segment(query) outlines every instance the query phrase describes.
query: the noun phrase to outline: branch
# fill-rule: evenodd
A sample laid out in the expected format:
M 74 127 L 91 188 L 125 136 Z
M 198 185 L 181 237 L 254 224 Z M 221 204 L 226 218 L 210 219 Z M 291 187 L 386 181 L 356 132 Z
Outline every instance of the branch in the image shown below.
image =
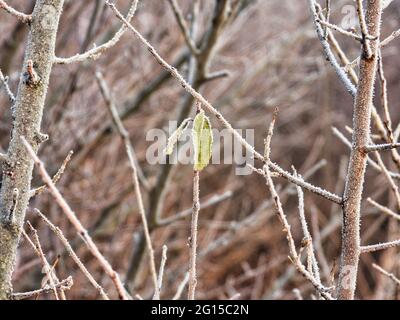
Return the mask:
M 167 259 L 167 254 L 168 248 L 165 244 L 162 248 L 162 256 L 159 270 L 158 277 L 158 288 L 159 292 L 161 291 L 165 266 Z
M 192 212 L 191 233 L 189 240 L 190 253 L 189 272 L 189 281 L 188 296 L 188 300 L 195 300 L 195 290 L 197 283 L 196 269 L 197 249 L 198 222 L 198 218 L 200 209 L 199 192 L 199 171 L 194 171 L 193 182 L 193 208 Z
M 59 289 L 62 291 L 69 290 L 72 288 L 73 284 L 73 280 L 71 276 L 69 276 L 69 277 L 61 281 L 54 286 L 48 285 L 40 289 L 35 290 L 27 292 L 19 293 L 12 293 L 11 298 L 13 300 L 20 300 L 27 299 L 29 298 L 39 296 L 37 295 L 48 293 L 53 291 Z
M 366 153 L 377 151 L 385 151 L 394 149 L 400 147 L 400 143 L 389 143 L 385 144 L 373 145 L 366 146 L 364 150 Z
M 386 46 L 392 41 L 396 39 L 396 38 L 400 36 L 400 29 L 397 30 L 392 32 L 392 34 L 388 36 L 388 37 L 381 41 L 380 46 L 380 48 L 382 48 Z
M 312 270 L 308 272 L 301 261 L 301 257 L 297 253 L 295 243 L 291 231 L 291 227 L 284 212 L 279 196 L 275 188 L 268 165 L 264 165 L 265 175 L 267 185 L 269 189 L 277 212 L 288 242 L 290 255 L 289 258 L 296 268 L 307 280 L 311 282 L 314 287 L 322 296 L 328 300 L 333 300 L 327 289 L 320 283 L 318 267 L 315 270 L 317 275 L 314 276 Z M 266 161 L 269 161 L 270 153 L 270 145 L 273 133 L 276 116 L 276 110 L 274 116 L 270 124 L 267 136 L 265 140 L 265 146 L 264 153 Z M 307 235 L 311 238 L 304 218 L 303 232 L 305 230 L 305 236 Z M 299 197 L 300 203 L 302 202 L 302 194 L 300 189 Z M 300 215 L 302 216 L 301 209 L 300 207 Z M 304 216 L 300 218 L 302 220 Z
M 137 171 L 137 167 L 133 153 L 133 148 L 129 138 L 129 134 L 123 125 L 111 97 L 111 94 L 101 73 L 97 71 L 96 75 L 101 91 L 107 102 L 107 106 L 110 114 L 119 134 L 124 142 L 131 169 L 134 188 L 143 225 L 148 250 L 150 258 L 150 267 L 155 291 L 154 298 L 158 300 L 160 296 L 157 275 L 155 264 L 154 253 L 148 226 L 147 218 L 144 207 Z
M 378 209 L 380 210 L 384 213 L 400 221 L 400 215 L 394 212 L 388 208 L 384 206 L 381 205 L 370 198 L 367 199 L 367 200 L 370 204 L 374 206 Z
M 176 0 L 168 0 L 170 4 L 181 31 L 183 35 L 187 45 L 194 56 L 196 56 L 200 54 L 200 50 L 198 49 L 196 44 L 192 38 L 188 27 L 185 21 L 185 19 L 181 10 Z
M 55 185 L 46 170 L 42 161 L 37 156 L 31 146 L 22 135 L 19 137 L 26 148 L 30 156 L 39 169 L 39 172 L 43 180 L 47 185 L 51 194 L 71 223 L 75 228 L 84 241 L 89 250 L 98 261 L 106 274 L 110 277 L 116 288 L 120 298 L 126 300 L 129 298 L 119 276 L 106 259 L 101 253 L 98 248 L 89 235 L 87 231 L 83 226 L 73 210 L 72 210 Z
M 189 280 L 189 272 L 186 272 L 184 278 L 180 283 L 178 286 L 176 293 L 172 299 L 173 300 L 179 300 L 182 295 L 183 291 Z
M 60 179 L 65 170 L 67 165 L 71 159 L 72 155 L 73 155 L 73 151 L 71 150 L 66 157 L 63 162 L 61 166 L 52 179 L 53 183 L 56 184 Z M 43 185 L 30 191 L 30 197 L 33 197 L 38 195 L 45 191 L 47 187 L 47 185 Z
M 68 253 L 89 281 L 99 292 L 101 296 L 104 300 L 109 300 L 109 299 L 103 288 L 99 285 L 81 261 L 65 237 L 63 233 L 60 228 L 56 227 L 52 222 L 37 209 L 34 210 L 40 217 L 56 235 L 60 240 Z
M 29 221 L 27 221 L 27 223 L 33 234 L 33 238 L 34 240 L 33 242 L 23 228 L 22 233 L 27 240 L 33 248 L 40 259 L 46 275 L 46 282 L 49 281 L 50 285 L 53 290 L 55 297 L 56 300 L 59 300 L 58 292 L 56 288 L 56 284 L 58 283 L 58 280 L 53 271 L 53 269 L 50 265 L 42 249 L 38 235 L 37 230 L 33 227 Z M 63 293 L 62 296 L 63 300 L 65 300 L 65 296 Z
M 400 286 L 400 279 L 399 279 L 392 273 L 390 273 L 385 270 L 378 265 L 376 264 L 372 264 L 372 267 L 376 269 L 379 272 L 389 278 L 398 286 Z
M 212 196 L 208 199 L 204 201 L 201 201 L 201 207 L 204 209 L 211 206 L 215 205 L 223 201 L 232 197 L 233 193 L 232 191 L 227 191 L 219 195 L 217 194 L 216 194 Z M 161 219 L 157 224 L 157 226 L 161 227 L 169 225 L 188 216 L 192 213 L 192 208 L 188 208 L 170 217 L 164 218 L 166 219 Z
M 300 186 L 296 186 L 298 197 L 298 201 L 299 199 L 298 205 L 300 221 L 304 237 L 304 245 L 306 246 L 308 263 L 308 269 L 310 273 L 314 276 L 317 282 L 321 283 L 320 271 L 316 257 L 311 234 L 309 231 L 307 221 L 305 216 L 304 201 L 304 193 Z M 295 170 L 293 171 L 297 174 Z
M 2 83 L 6 92 L 7 95 L 9 99 L 12 104 L 14 103 L 16 99 L 15 96 L 11 90 L 8 83 L 9 78 L 4 76 L 1 70 L 0 71 L 0 84 Z
M 325 287 L 315 279 L 313 275 L 309 273 L 301 262 L 296 250 L 295 244 L 293 238 L 291 231 L 291 228 L 283 211 L 282 205 L 279 197 L 276 191 L 274 184 L 272 180 L 268 166 L 265 166 L 266 174 L 266 181 L 271 193 L 271 195 L 274 201 L 275 207 L 279 216 L 285 232 L 289 246 L 290 259 L 295 266 L 298 271 L 309 281 L 322 296 L 328 300 L 333 300 L 333 298 Z
M 32 20 L 32 16 L 30 15 L 28 15 L 18 11 L 6 3 L 5 1 L 1 0 L 0 1 L 0 9 L 4 9 L 7 12 L 15 17 L 20 21 L 29 25 Z
M 345 30 L 338 26 L 334 24 L 332 24 L 326 21 L 325 21 L 318 18 L 317 17 L 316 22 L 326 27 L 339 32 L 340 33 L 346 36 L 348 36 L 357 40 L 358 41 L 362 41 L 362 37 L 355 33 L 350 31 Z
M 117 108 L 111 95 L 110 90 L 101 73 L 97 71 L 96 78 L 98 83 L 103 97 L 106 103 L 108 110 L 111 111 L 112 118 L 111 120 L 118 132 L 121 136 L 121 131 L 125 136 L 125 132 L 126 133 L 128 140 L 130 150 L 137 172 L 138 177 L 140 181 L 143 185 L 146 190 L 149 190 L 150 186 L 139 164 L 133 147 L 129 140 L 129 134 L 123 130 L 122 131 L 119 129 L 124 129 L 123 127 L 122 120 L 117 110 Z M 117 122 L 113 119 L 119 118 Z M 125 139 L 122 140 L 125 142 Z
M 170 73 L 193 98 L 201 103 L 203 107 L 220 121 L 224 127 L 228 129 L 233 135 L 248 151 L 254 155 L 254 158 L 264 162 L 264 157 L 253 148 L 231 125 L 223 116 L 220 112 L 216 109 L 197 91 L 188 83 L 176 69 L 171 66 L 160 56 L 152 45 L 127 21 L 113 4 L 106 0 L 106 3 L 114 12 L 119 19 L 124 22 L 127 26 L 150 52 L 163 68 L 167 69 Z M 338 196 L 295 177 L 281 168 L 276 164 L 270 161 L 266 164 L 279 173 L 288 180 L 299 185 L 304 188 L 320 195 L 338 204 L 341 204 L 341 197 Z
M 99 58 L 104 52 L 113 47 L 118 43 L 123 35 L 127 29 L 125 25 L 122 25 L 121 27 L 110 40 L 103 44 L 98 47 L 96 47 L 81 54 L 77 54 L 71 57 L 65 58 L 58 57 L 54 57 L 53 63 L 58 64 L 70 64 L 80 62 L 87 60 L 95 60 Z M 133 0 L 127 15 L 126 20 L 131 21 L 136 11 L 138 2 L 140 0 Z
M 392 248 L 400 245 L 400 239 L 398 240 L 383 243 L 379 243 L 374 245 L 362 246 L 360 248 L 361 253 L 365 253 L 378 251 L 383 250 L 390 248 Z
M 344 85 L 347 91 L 354 97 L 356 92 L 356 88 L 349 78 L 345 72 L 341 67 L 337 61 L 331 49 L 329 44 L 324 35 L 324 31 L 321 26 L 318 22 L 319 18 L 316 10 L 317 6 L 315 0 L 308 0 L 313 20 L 317 35 L 322 46 L 326 57 L 328 61 L 329 61 L 340 80 Z
M 357 0 L 357 10 L 359 21 L 360 26 L 363 40 L 363 44 L 365 52 L 366 57 L 367 59 L 371 58 L 372 54 L 372 52 L 368 39 L 368 31 L 367 24 L 365 16 L 362 1 L 364 0 Z
M 351 142 L 344 136 L 342 132 L 339 131 L 336 127 L 332 127 L 332 131 L 335 136 L 338 137 L 350 150 L 352 147 Z M 373 168 L 379 172 L 383 172 L 382 168 L 373 160 L 368 156 L 367 157 L 367 161 Z M 391 177 L 396 179 L 400 179 L 400 174 L 396 173 L 390 171 L 389 173 Z

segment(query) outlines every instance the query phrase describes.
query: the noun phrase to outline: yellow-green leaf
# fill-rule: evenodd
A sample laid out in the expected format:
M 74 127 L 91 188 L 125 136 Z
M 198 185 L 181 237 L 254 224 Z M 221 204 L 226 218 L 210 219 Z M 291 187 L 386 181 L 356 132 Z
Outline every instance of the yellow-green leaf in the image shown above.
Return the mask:
M 213 139 L 210 120 L 205 114 L 202 109 L 196 116 L 194 120 L 193 127 L 193 135 L 194 157 L 194 170 L 199 171 L 203 170 L 208 164 L 212 154 L 212 147 Z
M 174 147 L 177 143 L 183 132 L 187 127 L 189 124 L 191 119 L 189 118 L 188 118 L 183 121 L 182 121 L 181 125 L 177 128 L 169 138 L 167 144 L 166 149 L 165 147 L 165 152 L 167 155 L 171 155 L 173 151 Z

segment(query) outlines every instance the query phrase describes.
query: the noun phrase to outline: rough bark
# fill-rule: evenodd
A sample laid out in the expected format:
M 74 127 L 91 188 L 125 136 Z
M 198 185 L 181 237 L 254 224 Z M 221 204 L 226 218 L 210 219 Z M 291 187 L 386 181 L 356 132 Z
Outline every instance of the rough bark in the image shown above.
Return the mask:
M 29 193 L 31 185 L 32 172 L 34 163 L 21 141 L 20 137 L 24 136 L 37 152 L 41 140 L 40 127 L 54 54 L 56 36 L 60 17 L 64 0 L 37 0 L 32 16 L 32 19 L 18 91 L 13 113 L 13 123 L 12 136 L 7 155 L 6 168 L 3 172 L 2 184 L 0 198 L 0 299 L 8 299 L 12 291 L 11 279 L 14 266 L 21 228 L 24 222 L 25 214 L 29 201 Z M 32 78 L 28 69 L 31 61 L 33 62 L 34 71 L 39 76 L 39 82 Z
M 357 273 L 360 251 L 360 211 L 365 172 L 367 160 L 367 155 L 364 149 L 368 144 L 370 132 L 371 114 L 371 108 L 373 100 L 374 86 L 376 75 L 378 54 L 377 49 L 379 40 L 370 41 L 372 56 L 368 58 L 363 47 L 361 58 L 358 86 L 354 104 L 353 115 L 353 127 L 352 148 L 346 180 L 346 185 L 343 200 L 343 212 L 342 245 L 340 270 L 337 297 L 339 299 L 348 300 L 353 299 L 356 287 Z M 366 17 L 369 34 L 373 36 L 379 36 L 380 32 L 381 14 L 381 1 L 377 0 L 368 0 L 367 4 Z

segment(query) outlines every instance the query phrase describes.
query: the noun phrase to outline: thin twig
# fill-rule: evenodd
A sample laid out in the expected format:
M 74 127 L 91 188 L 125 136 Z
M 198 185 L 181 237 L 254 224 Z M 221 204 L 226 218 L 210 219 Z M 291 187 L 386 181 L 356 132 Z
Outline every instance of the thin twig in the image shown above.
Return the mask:
M 46 277 L 50 284 L 50 286 L 53 290 L 56 300 L 59 300 L 59 298 L 56 286 L 56 279 L 54 279 L 54 276 L 52 268 L 48 262 L 43 252 L 38 235 L 36 230 L 28 221 L 27 223 L 33 234 L 33 240 L 34 238 L 33 242 L 23 228 L 22 232 L 24 236 L 28 242 L 34 249 L 36 253 L 39 257 L 41 260 L 44 270 Z
M 25 147 L 39 169 L 39 172 L 43 180 L 47 185 L 51 194 L 66 216 L 82 238 L 90 251 L 98 261 L 105 272 L 111 279 L 116 288 L 120 298 L 126 300 L 129 298 L 118 274 L 112 267 L 105 257 L 101 253 L 96 245 L 93 241 L 88 232 L 83 226 L 79 219 L 63 197 L 53 182 L 50 176 L 47 172 L 42 161 L 39 159 L 30 145 L 22 135 L 20 138 Z
M 276 191 L 274 184 L 272 180 L 268 166 L 265 166 L 266 176 L 266 181 L 271 193 L 272 197 L 274 200 L 275 207 L 277 211 L 286 234 L 287 239 L 289 246 L 290 258 L 293 263 L 298 271 L 309 281 L 322 296 L 328 300 L 333 300 L 333 297 L 329 294 L 328 290 L 317 281 L 312 274 L 309 273 L 301 262 L 300 258 L 297 253 L 292 234 L 291 233 L 290 226 L 284 213 L 280 199 Z
M 16 100 L 15 96 L 11 90 L 8 83 L 9 79 L 9 78 L 4 76 L 1 70 L 0 71 L 0 85 L 1 83 L 4 87 L 6 93 L 11 103 L 13 104 Z
M 27 299 L 33 297 L 35 297 L 39 295 L 51 292 L 55 290 L 59 289 L 62 291 L 70 290 L 72 288 L 73 284 L 73 280 L 71 276 L 69 276 L 69 277 L 63 280 L 58 283 L 53 287 L 51 285 L 47 285 L 40 289 L 35 290 L 27 292 L 17 293 L 12 293 L 11 295 L 11 299 L 14 300 L 20 300 Z
M 400 239 L 398 240 L 383 243 L 379 243 L 374 245 L 363 246 L 362 245 L 360 249 L 361 253 L 365 253 L 378 251 L 383 250 L 390 248 L 397 247 L 395 246 L 400 246 Z
M 111 115 L 115 112 L 115 116 L 119 118 L 119 122 L 122 126 L 122 119 L 120 115 L 117 110 L 117 106 L 116 106 L 108 85 L 107 84 L 101 72 L 96 72 L 96 78 L 101 92 L 107 106 L 109 109 L 111 105 L 112 110 L 113 108 L 113 112 Z M 137 172 L 138 177 L 143 186 L 146 190 L 150 189 L 149 183 L 144 174 L 142 169 L 139 164 L 135 151 L 130 141 L 128 141 L 130 145 L 131 155 L 133 158 Z M 114 116 L 112 116 L 111 122 L 115 125 Z M 117 125 L 117 130 L 119 129 Z
M 376 202 L 370 198 L 368 198 L 367 201 L 378 209 L 382 211 L 384 213 L 400 221 L 400 214 L 398 214 L 386 207 Z
M 113 104 L 110 92 L 101 73 L 97 71 L 96 76 L 99 83 L 103 96 L 107 99 L 107 106 L 110 114 L 119 134 L 124 142 L 127 155 L 129 160 L 135 192 L 142 221 L 146 239 L 146 241 L 150 258 L 150 267 L 155 291 L 154 298 L 158 300 L 160 295 L 159 291 L 157 275 L 154 256 L 154 252 L 149 231 L 148 224 L 143 202 L 137 171 L 137 168 L 133 154 L 133 148 L 129 138 L 129 134 L 123 125 L 114 104 Z
M 24 23 L 29 24 L 32 20 L 32 16 L 18 11 L 6 3 L 5 1 L 1 0 L 0 1 L 0 9 L 4 9 L 7 12 L 15 17 L 20 21 Z
M 125 25 L 122 25 L 121 27 L 110 40 L 103 44 L 99 46 L 85 52 L 81 54 L 77 54 L 71 57 L 65 58 L 58 57 L 54 57 L 53 63 L 58 64 L 68 64 L 80 62 L 83 62 L 87 60 L 95 60 L 99 58 L 104 52 L 113 47 L 118 43 L 123 35 L 127 29 Z M 140 0 L 131 0 L 133 1 L 128 12 L 126 19 L 127 21 L 131 21 L 136 11 L 138 2 Z
M 386 46 L 392 41 L 396 39 L 396 38 L 400 36 L 400 29 L 397 30 L 392 32 L 392 34 L 388 36 L 388 37 L 381 41 L 380 46 L 380 48 L 382 48 Z
M 197 56 L 200 52 L 195 42 L 192 38 L 188 27 L 185 21 L 185 19 L 181 10 L 176 0 L 168 0 L 170 4 L 181 31 L 183 35 L 187 45 L 194 56 Z
M 271 175 L 268 165 L 264 166 L 266 182 L 271 194 L 277 212 L 284 230 L 288 242 L 290 255 L 289 258 L 299 272 L 304 275 L 305 278 L 310 281 L 317 291 L 325 298 L 329 300 L 333 299 L 327 290 L 315 276 L 305 268 L 301 261 L 300 257 L 297 253 L 294 240 L 291 231 L 291 227 L 284 212 L 279 196 L 277 192 L 273 181 Z M 265 141 L 265 149 L 264 153 L 267 157 L 265 159 L 268 163 L 270 154 L 270 145 L 274 127 L 275 120 L 274 117 L 269 127 L 267 138 Z M 307 229 L 306 233 L 308 233 L 308 229 Z
M 380 155 L 377 151 L 374 152 L 376 159 L 377 157 L 377 162 L 378 164 L 381 168 L 384 175 L 389 183 L 390 186 L 394 194 L 397 204 L 397 209 L 400 210 L 400 195 L 397 183 L 395 183 L 389 172 L 384 163 Z
M 344 136 L 342 132 L 339 131 L 336 127 L 332 127 L 332 131 L 335 136 L 339 138 L 350 150 L 351 148 L 351 142 Z M 373 160 L 368 156 L 367 159 L 368 164 L 370 164 L 373 168 L 379 172 L 382 172 L 382 168 Z M 389 173 L 391 177 L 396 179 L 400 179 L 400 174 L 393 172 L 389 171 Z
M 372 267 L 382 274 L 389 278 L 398 286 L 400 286 L 400 279 L 399 279 L 392 273 L 390 273 L 388 272 L 378 265 L 374 263 L 373 265 L 372 263 Z
M 230 131 L 233 135 L 250 153 L 254 155 L 254 158 L 264 162 L 264 157 L 253 148 L 241 135 L 237 130 L 233 129 L 232 125 L 226 120 L 220 112 L 216 109 L 197 91 L 187 82 L 177 70 L 177 69 L 171 66 L 160 56 L 152 45 L 127 21 L 113 4 L 106 0 L 106 4 L 113 10 L 116 15 L 135 35 L 147 48 L 154 58 L 159 62 L 161 66 L 168 70 L 173 77 L 177 80 L 188 93 L 192 95 L 195 100 L 200 102 L 205 109 L 216 117 L 222 124 L 226 128 Z M 295 177 L 275 163 L 268 161 L 268 165 L 273 170 L 281 174 L 285 178 L 291 182 L 297 184 L 305 189 L 315 193 L 329 200 L 338 204 L 342 204 L 342 198 L 339 196 Z
M 189 240 L 190 253 L 189 272 L 189 279 L 188 300 L 195 300 L 195 292 L 197 281 L 196 269 L 197 249 L 198 224 L 198 218 L 200 209 L 199 192 L 199 172 L 194 170 L 193 181 L 193 206 L 191 228 L 191 234 Z
M 372 51 L 369 43 L 368 36 L 368 31 L 366 19 L 364 12 L 362 0 L 357 0 L 357 12 L 359 20 L 360 27 L 363 39 L 363 47 L 364 45 L 365 54 L 368 60 L 372 55 Z
M 296 186 L 299 201 L 298 204 L 299 213 L 300 221 L 304 237 L 304 244 L 306 247 L 308 260 L 310 265 L 309 272 L 312 273 L 316 280 L 321 283 L 320 271 L 317 260 L 315 254 L 312 237 L 309 231 L 307 221 L 305 216 L 304 201 L 304 194 L 300 186 Z M 294 169 L 294 171 L 297 176 L 297 173 Z
M 97 282 L 90 273 L 84 265 L 73 249 L 64 235 L 60 228 L 56 227 L 50 220 L 37 209 L 33 211 L 35 211 L 48 226 L 56 235 L 60 240 L 68 253 L 75 262 L 86 277 L 89 281 L 99 292 L 101 296 L 104 300 L 109 300 L 109 299 L 103 288 Z
M 336 31 L 346 36 L 348 36 L 357 40 L 358 41 L 362 41 L 362 37 L 355 33 L 350 31 L 345 30 L 340 27 L 336 25 L 323 20 L 318 19 L 315 21 L 326 27 Z
M 391 150 L 395 148 L 399 148 L 400 147 L 400 143 L 388 143 L 386 144 L 370 145 L 366 147 L 365 148 L 365 152 L 370 153 L 368 152 L 380 151 L 384 151 Z
M 158 275 L 158 284 L 159 292 L 161 292 L 162 285 L 164 272 L 167 259 L 167 252 L 168 248 L 165 244 L 162 249 L 162 256 L 159 270 Z
M 172 300 L 179 300 L 182 295 L 183 291 L 189 280 L 189 272 L 186 272 L 184 277 L 183 279 L 178 286 L 177 290 Z
M 233 193 L 232 191 L 227 191 L 221 194 L 215 194 L 208 199 L 203 201 L 200 201 L 200 204 L 203 209 L 213 206 L 232 197 Z M 170 217 L 165 218 L 158 222 L 156 226 L 166 226 L 171 224 L 188 216 L 192 213 L 192 208 L 188 208 Z
M 72 155 L 73 155 L 73 151 L 71 150 L 66 157 L 63 162 L 61 166 L 52 179 L 53 183 L 56 184 L 60 179 L 65 170 L 67 165 L 71 159 Z M 30 191 L 31 197 L 37 196 L 38 195 L 45 191 L 47 187 L 46 185 L 43 185 Z

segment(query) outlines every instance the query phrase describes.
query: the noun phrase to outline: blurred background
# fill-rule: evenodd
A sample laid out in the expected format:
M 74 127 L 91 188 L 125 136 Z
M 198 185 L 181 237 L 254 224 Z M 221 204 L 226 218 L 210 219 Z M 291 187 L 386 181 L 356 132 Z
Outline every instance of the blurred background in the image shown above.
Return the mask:
M 112 127 L 109 114 L 95 77 L 96 70 L 102 71 L 129 134 L 144 176 L 142 188 L 146 209 L 151 217 L 157 211 L 163 219 L 192 208 L 192 165 L 150 165 L 146 160 L 146 150 L 154 142 L 146 141 L 146 133 L 153 128 L 168 129 L 168 121 L 194 115 L 194 104 L 177 82 L 169 77 L 139 41 L 127 32 L 118 44 L 94 61 L 68 65 L 57 65 L 53 68 L 41 131 L 50 135 L 50 140 L 42 145 L 39 154 L 49 172 L 54 174 L 70 150 L 75 152 L 58 185 L 60 190 L 102 251 L 133 293 L 148 299 L 153 293 L 147 253 L 143 249 L 142 226 L 132 185 L 130 168 L 122 141 Z M 141 0 L 132 23 L 169 63 L 173 64 L 237 129 L 255 129 L 255 149 L 262 152 L 266 131 L 275 107 L 280 108 L 272 144 L 271 159 L 290 172 L 292 165 L 309 181 L 338 194 L 342 194 L 350 149 L 333 134 L 332 127 L 336 127 L 350 140 L 350 134 L 346 127 L 352 125 L 352 100 L 325 59 L 314 29 L 306 0 L 242 0 L 220 33 L 207 63 L 211 72 L 225 70 L 230 75 L 206 82 L 191 64 L 192 59 L 168 0 Z M 298 289 L 304 298 L 311 298 L 315 291 L 295 270 L 288 258 L 287 242 L 263 178 L 255 173 L 245 176 L 235 175 L 235 165 L 208 165 L 200 177 L 201 211 L 199 221 L 199 245 L 197 298 L 202 299 L 224 299 L 240 294 L 240 299 L 296 299 L 293 289 Z M 109 40 L 122 25 L 102 0 L 71 1 L 66 1 L 58 35 L 56 55 L 66 58 Z M 336 280 L 340 246 L 341 207 L 305 191 L 306 215 L 314 238 L 324 283 L 330 287 Z M 189 259 L 188 237 L 190 232 L 190 214 L 184 218 L 162 226 L 150 221 L 157 266 L 160 262 L 162 245 L 168 245 L 168 256 L 161 295 L 165 299 L 173 297 L 187 270 Z M 30 210 L 26 218 L 38 229 L 44 251 L 61 279 L 73 275 L 75 285 L 67 294 L 70 299 L 95 299 L 99 297 L 48 227 Z M 394 299 L 398 293 L 394 285 L 371 268 L 373 261 L 400 276 L 399 249 L 390 250 L 362 255 L 357 292 L 358 299 Z M 10 79 L 10 87 L 16 91 L 20 75 L 28 29 L 4 12 L 0 12 L 0 68 Z M 112 283 L 93 258 L 47 191 L 31 200 L 30 208 L 38 208 L 60 227 L 94 277 L 116 298 Z M 365 201 L 362 208 L 362 244 L 398 239 L 400 235 L 397 221 L 382 214 Z M 22 240 L 14 276 L 15 291 L 36 289 L 44 277 L 40 261 L 26 241 Z M 400 102 L 398 39 L 382 51 L 393 123 L 395 129 L 399 120 L 397 110 Z M 298 199 L 293 185 L 278 177 L 276 183 L 298 247 L 302 239 L 298 215 Z M 368 166 L 364 194 L 398 212 L 390 188 L 382 174 Z M 197 42 L 202 43 L 214 20 L 216 0 L 202 0 L 192 31 Z M 12 123 L 10 104 L 2 91 L 0 97 L 0 149 L 6 151 Z M 384 12 L 382 33 L 384 37 L 399 28 L 400 2 L 395 0 Z M 359 56 L 360 46 L 353 40 L 336 33 L 337 39 L 351 61 Z M 354 1 L 332 1 L 331 20 L 338 25 L 348 12 L 343 9 Z M 14 0 L 7 3 L 24 12 L 31 12 L 35 1 Z M 178 0 L 188 24 L 192 18 L 193 0 Z M 383 159 L 390 171 L 399 171 L 388 154 L 382 153 Z M 120 0 L 115 3 L 125 15 L 131 2 Z M 383 115 L 378 82 L 375 103 L 379 114 Z M 32 184 L 38 187 L 42 182 L 36 171 Z M 217 120 L 211 117 L 214 127 L 221 128 Z

